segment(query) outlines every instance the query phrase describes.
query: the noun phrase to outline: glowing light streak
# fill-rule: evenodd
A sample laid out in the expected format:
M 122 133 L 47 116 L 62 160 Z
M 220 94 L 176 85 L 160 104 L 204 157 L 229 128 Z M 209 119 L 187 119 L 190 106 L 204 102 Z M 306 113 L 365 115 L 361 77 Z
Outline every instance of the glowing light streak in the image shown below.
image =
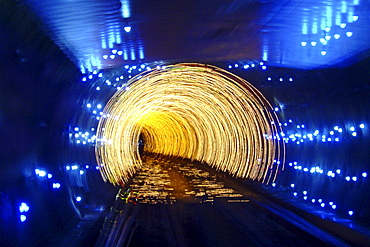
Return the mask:
M 144 141 L 144 151 L 172 156 L 187 158 L 204 162 L 218 169 L 240 177 L 245 177 L 267 183 L 275 180 L 277 174 L 284 166 L 285 145 L 279 138 L 265 138 L 264 135 L 276 137 L 281 130 L 277 116 L 269 102 L 248 82 L 226 71 L 212 66 L 197 64 L 180 64 L 172 66 L 164 66 L 159 70 L 146 71 L 130 80 L 127 85 L 131 90 L 120 89 L 109 101 L 103 112 L 120 118 L 111 117 L 101 118 L 97 130 L 97 140 L 111 140 L 107 142 L 96 142 L 96 156 L 100 168 L 103 179 L 117 185 L 126 183 L 131 176 L 142 166 L 138 144 L 141 137 Z

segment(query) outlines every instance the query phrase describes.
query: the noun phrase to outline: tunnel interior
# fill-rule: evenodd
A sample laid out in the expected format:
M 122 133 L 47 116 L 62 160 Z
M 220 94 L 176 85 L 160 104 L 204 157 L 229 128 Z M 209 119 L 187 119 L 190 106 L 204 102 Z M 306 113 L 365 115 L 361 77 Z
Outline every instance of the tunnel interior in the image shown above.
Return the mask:
M 341 7 L 323 5 L 316 0 L 313 7 L 300 2 L 287 12 L 292 14 L 287 16 L 282 4 L 261 3 L 253 14 L 262 16 L 257 24 L 265 28 L 257 35 L 250 35 L 246 41 L 239 33 L 256 30 L 255 26 L 244 26 L 245 20 L 229 23 L 228 16 L 233 13 L 242 19 L 241 9 L 246 9 L 247 5 L 229 6 L 227 14 L 217 10 L 216 5 L 197 15 L 198 25 L 190 32 L 181 34 L 181 42 L 175 42 L 167 48 L 156 49 L 160 40 L 153 31 L 154 23 L 143 27 L 141 34 L 134 32 L 138 22 L 131 22 L 132 31 L 121 34 L 136 52 L 124 54 L 120 47 L 103 49 L 99 56 L 105 67 L 98 70 L 92 69 L 91 58 L 79 60 L 73 55 L 85 50 L 54 38 L 59 32 L 46 31 L 43 18 L 21 1 L 2 1 L 0 11 L 1 45 L 0 122 L 0 165 L 2 177 L 0 181 L 1 243 L 5 246 L 69 245 L 78 239 L 88 245 L 93 244 L 118 191 L 135 173 L 145 153 L 158 153 L 198 160 L 215 167 L 221 162 L 212 162 L 215 153 L 224 158 L 216 145 L 211 153 L 205 154 L 199 140 L 206 137 L 208 131 L 196 132 L 196 128 L 209 128 L 201 125 L 197 113 L 188 114 L 192 108 L 187 105 L 176 112 L 159 109 L 141 112 L 141 119 L 132 122 L 126 149 L 116 149 L 117 157 L 128 157 L 128 163 L 118 167 L 117 178 L 111 175 L 110 165 L 100 161 L 106 152 L 105 148 L 114 139 L 103 135 L 104 131 L 110 129 L 108 110 L 111 99 L 134 93 L 137 84 L 153 71 L 159 76 L 175 70 L 177 64 L 197 63 L 200 72 L 205 64 L 225 76 L 248 82 L 256 94 L 266 99 L 267 110 L 259 108 L 261 115 L 268 116 L 261 125 L 252 114 L 245 126 L 251 128 L 249 133 L 256 133 L 253 128 L 260 128 L 258 134 L 246 139 L 252 142 L 245 146 L 245 151 L 257 143 L 281 143 L 281 152 L 274 150 L 269 153 L 256 153 L 240 156 L 246 158 L 253 156 L 255 161 L 264 156 L 270 158 L 263 164 L 273 164 L 273 171 L 257 167 L 252 177 L 242 179 L 248 186 L 329 221 L 339 223 L 360 232 L 368 232 L 370 215 L 369 176 L 370 92 L 369 84 L 370 72 L 368 20 L 368 3 L 343 1 Z M 308 10 L 340 13 L 344 23 L 337 23 L 334 14 L 332 27 L 318 27 L 314 19 L 306 20 L 306 13 L 300 25 L 287 25 L 301 19 L 300 8 Z M 143 41 L 140 36 L 153 39 L 144 58 Z M 245 175 L 245 170 L 238 165 L 236 170 L 226 167 L 223 171 Z M 186 46 L 181 54 L 173 55 L 187 41 L 192 41 L 196 48 Z M 195 96 L 212 116 L 213 109 L 207 110 L 207 97 Z M 34 8 L 44 11 L 49 1 L 45 1 Z M 215 32 L 220 23 L 227 29 L 226 33 Z M 214 145 L 214 136 L 208 136 L 207 147 Z M 277 177 L 263 180 L 267 170 Z M 107 6 L 109 10 L 119 11 L 118 5 Z M 118 139 L 123 140 L 124 131 L 117 131 Z M 212 20 L 206 16 L 215 12 L 219 14 Z M 160 13 L 162 25 L 169 18 Z M 150 98 L 147 103 L 137 102 L 141 106 L 149 106 Z M 61 10 L 57 7 L 48 10 L 55 13 Z M 159 30 L 163 35 L 172 27 Z M 185 26 L 180 16 L 176 23 Z M 150 9 L 162 12 L 150 3 Z M 118 64 L 117 57 L 122 57 L 123 64 Z M 162 128 L 176 130 L 163 133 Z M 314 34 L 315 26 L 320 29 L 320 33 Z M 219 136 L 223 143 L 229 137 Z M 165 101 L 166 97 L 159 97 L 157 101 Z M 75 5 L 73 10 L 84 12 Z M 134 167 L 125 171 L 120 167 Z M 301 32 L 312 32 L 311 37 Z M 247 42 L 238 45 L 235 40 Z M 194 88 L 191 93 L 203 91 Z M 89 60 L 86 67 L 79 66 Z M 104 39 L 111 33 L 103 33 Z M 250 55 L 253 59 L 246 58 L 245 54 Z M 55 14 L 56 19 L 64 16 Z M 84 39 L 82 34 L 76 40 Z M 78 229 L 86 229 L 82 234 Z

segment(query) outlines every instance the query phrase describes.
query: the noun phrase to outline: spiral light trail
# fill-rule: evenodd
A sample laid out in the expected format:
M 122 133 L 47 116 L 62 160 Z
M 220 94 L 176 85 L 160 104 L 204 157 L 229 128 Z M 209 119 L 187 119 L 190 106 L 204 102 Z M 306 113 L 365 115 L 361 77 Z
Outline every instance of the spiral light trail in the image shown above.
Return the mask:
M 267 183 L 275 178 L 278 171 L 283 168 L 285 147 L 279 137 L 280 129 L 278 119 L 271 106 L 262 94 L 246 81 L 224 70 L 213 66 L 198 64 L 178 64 L 145 72 L 130 80 L 127 88 L 119 91 L 109 100 L 104 110 L 104 117 L 100 120 L 97 132 L 96 156 L 104 180 L 116 184 L 124 185 L 142 164 L 138 144 L 141 137 L 144 141 L 144 151 L 148 152 L 180 157 L 207 163 L 219 170 L 228 172 L 234 176 L 249 178 Z

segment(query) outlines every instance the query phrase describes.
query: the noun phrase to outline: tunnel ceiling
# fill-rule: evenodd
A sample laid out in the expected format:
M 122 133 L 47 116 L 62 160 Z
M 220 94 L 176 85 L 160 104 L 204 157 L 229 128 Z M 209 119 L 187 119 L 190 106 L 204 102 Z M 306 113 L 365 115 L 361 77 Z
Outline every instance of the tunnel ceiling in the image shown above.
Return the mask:
M 320 0 L 308 1 L 287 1 L 251 0 L 217 1 L 209 0 L 171 1 L 167 0 L 157 1 L 130 0 L 78 1 L 25 0 L 26 4 L 39 16 L 48 34 L 83 72 L 101 68 L 109 68 L 125 64 L 163 60 L 197 61 L 208 62 L 226 60 L 238 61 L 247 60 L 267 61 L 271 65 L 289 67 L 312 68 L 336 65 L 370 48 L 370 33 L 366 31 L 370 21 L 366 14 L 370 2 L 360 1 L 324 1 Z

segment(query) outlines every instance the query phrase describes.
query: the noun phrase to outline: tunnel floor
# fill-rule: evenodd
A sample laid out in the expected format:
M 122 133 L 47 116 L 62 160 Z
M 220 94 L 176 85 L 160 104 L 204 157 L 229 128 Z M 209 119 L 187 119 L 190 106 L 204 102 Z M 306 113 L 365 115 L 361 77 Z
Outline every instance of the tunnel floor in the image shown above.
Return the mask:
M 101 234 L 95 246 L 117 246 L 325 246 L 333 243 L 346 246 L 346 244 L 330 236 L 323 235 L 320 229 L 306 231 L 286 220 L 280 215 L 273 213 L 258 202 L 259 195 L 252 191 L 245 190 L 241 191 L 237 185 L 233 186 L 229 181 L 225 179 L 228 175 L 208 169 L 196 162 L 156 155 L 144 155 L 143 160 L 143 167 L 132 180 L 128 187 L 121 190 L 118 195 L 114 208 L 102 228 Z

